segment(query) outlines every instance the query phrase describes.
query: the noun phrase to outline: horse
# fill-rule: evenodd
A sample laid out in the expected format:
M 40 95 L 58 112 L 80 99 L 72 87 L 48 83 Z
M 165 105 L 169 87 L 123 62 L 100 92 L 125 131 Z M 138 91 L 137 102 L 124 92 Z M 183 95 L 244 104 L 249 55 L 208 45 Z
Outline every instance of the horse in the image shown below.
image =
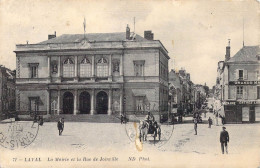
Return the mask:
M 139 138 L 141 143 L 142 138 L 144 142 L 145 141 L 147 140 L 147 137 L 149 126 L 148 122 L 144 121 L 141 120 L 139 126 L 139 133 L 140 131 Z

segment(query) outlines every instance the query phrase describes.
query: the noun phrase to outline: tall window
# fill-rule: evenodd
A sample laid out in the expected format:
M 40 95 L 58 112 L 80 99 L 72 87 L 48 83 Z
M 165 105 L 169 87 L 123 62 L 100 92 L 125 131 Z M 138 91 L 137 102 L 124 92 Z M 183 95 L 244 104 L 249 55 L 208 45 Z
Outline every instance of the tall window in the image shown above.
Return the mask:
M 260 99 L 260 86 L 257 86 L 257 99 Z
M 30 102 L 29 106 L 29 110 L 32 111 L 38 111 L 39 109 L 39 97 L 29 97 L 29 104 Z
M 244 74 L 243 76 L 243 70 L 239 70 L 239 79 L 243 79 Z
M 108 63 L 106 59 L 102 58 L 99 60 L 98 59 L 97 68 L 97 76 L 100 77 L 107 77 L 108 75 Z
M 29 63 L 30 71 L 30 78 L 38 78 L 38 65 L 40 64 L 36 63 Z
M 63 77 L 74 77 L 74 62 L 69 58 L 65 60 L 63 64 Z
M 90 77 L 91 75 L 92 70 L 91 63 L 87 58 L 85 58 L 81 61 L 80 66 L 80 77 Z
M 243 86 L 237 86 L 237 95 L 236 93 L 237 97 L 236 95 L 237 99 L 239 99 L 243 98 Z
M 143 60 L 139 60 L 137 61 L 133 61 L 134 63 L 134 75 L 137 76 L 143 76 L 144 74 L 144 65 L 145 61 Z
M 141 97 L 136 97 L 136 109 L 139 113 L 140 112 L 144 111 L 144 98 L 140 96 Z

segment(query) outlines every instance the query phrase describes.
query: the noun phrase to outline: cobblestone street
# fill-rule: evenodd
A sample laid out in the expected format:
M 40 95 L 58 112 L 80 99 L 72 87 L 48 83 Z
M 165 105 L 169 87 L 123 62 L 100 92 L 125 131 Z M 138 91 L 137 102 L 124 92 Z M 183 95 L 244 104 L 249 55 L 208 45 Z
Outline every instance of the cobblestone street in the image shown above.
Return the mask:
M 65 128 L 62 136 L 58 136 L 57 124 L 53 122 L 45 122 L 40 128 L 37 136 L 34 142 L 24 149 L 16 149 L 15 157 L 22 158 L 21 163 L 24 158 L 37 156 L 42 157 L 43 162 L 47 160 L 46 156 L 53 157 L 67 158 L 72 156 L 83 157 L 87 156 L 92 157 L 116 157 L 119 159 L 118 163 L 128 161 L 129 157 L 144 158 L 149 158 L 149 161 L 143 161 L 143 164 L 152 164 L 157 165 L 159 162 L 163 164 L 163 158 L 171 156 L 174 158 L 173 165 L 178 165 L 187 164 L 184 160 L 188 159 L 191 166 L 199 165 L 206 168 L 210 162 L 214 162 L 214 158 L 223 159 L 223 162 L 216 162 L 217 165 L 221 164 L 222 166 L 234 164 L 234 158 L 241 158 L 241 162 L 245 159 L 253 160 L 247 163 L 255 165 L 260 163 L 254 162 L 260 155 L 260 124 L 231 124 L 225 125 L 230 136 L 230 142 L 228 145 L 229 151 L 229 155 L 222 155 L 219 140 L 219 136 L 222 126 L 213 126 L 209 129 L 207 124 L 198 124 L 198 135 L 194 135 L 193 123 L 176 124 L 170 138 L 166 139 L 163 134 L 166 129 L 170 130 L 173 126 L 162 125 L 162 137 L 161 142 L 153 142 L 153 138 L 149 135 L 147 140 L 142 145 L 142 151 L 138 151 L 136 145 L 138 140 L 129 138 L 128 133 L 128 129 L 134 123 L 129 123 L 126 125 L 118 123 L 97 123 L 75 122 L 65 122 Z M 12 150 L 1 148 L 7 154 L 13 156 Z M 157 157 L 149 157 L 152 153 L 157 153 Z M 94 166 L 99 164 L 87 163 Z M 128 164 L 135 165 L 135 161 Z M 201 163 L 195 160 L 201 159 Z M 43 156 L 43 151 L 47 150 Z

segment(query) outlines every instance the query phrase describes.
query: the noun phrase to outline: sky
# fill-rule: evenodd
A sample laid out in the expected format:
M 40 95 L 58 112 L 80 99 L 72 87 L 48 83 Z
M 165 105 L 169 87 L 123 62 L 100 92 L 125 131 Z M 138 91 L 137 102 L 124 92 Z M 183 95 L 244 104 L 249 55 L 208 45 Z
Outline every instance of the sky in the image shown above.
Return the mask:
M 231 39 L 231 57 L 243 46 L 243 19 L 244 21 L 244 40 L 245 46 L 260 45 L 260 6 L 258 1 L 254 0 L 249 0 L 245 1 L 241 0 L 214 1 L 204 0 L 146 0 L 43 0 L 0 0 L 0 36 L 1 40 L 0 49 L 0 64 L 12 69 L 16 68 L 16 60 L 14 51 L 16 44 L 25 44 L 27 40 L 31 44 L 47 40 L 48 34 L 53 34 L 55 30 L 58 36 L 64 34 L 79 34 L 84 33 L 83 25 L 84 17 L 86 18 L 86 33 L 93 33 L 124 32 L 128 23 L 132 32 L 134 29 L 134 16 L 135 18 L 135 32 L 140 35 L 143 36 L 145 30 L 152 30 L 155 40 L 160 40 L 169 52 L 169 70 L 172 69 L 178 70 L 184 68 L 187 72 L 191 74 L 191 80 L 196 84 L 206 84 L 211 87 L 215 84 L 217 72 L 217 62 L 225 59 L 225 48 L 228 43 L 228 39 Z

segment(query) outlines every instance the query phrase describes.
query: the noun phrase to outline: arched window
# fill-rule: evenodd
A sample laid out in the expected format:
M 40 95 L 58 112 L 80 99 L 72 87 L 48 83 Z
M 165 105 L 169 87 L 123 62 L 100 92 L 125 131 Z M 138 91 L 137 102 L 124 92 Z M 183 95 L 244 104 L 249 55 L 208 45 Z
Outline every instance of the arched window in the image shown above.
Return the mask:
M 63 77 L 74 77 L 74 61 L 73 63 L 72 59 L 69 58 L 65 60 L 63 64 Z
M 102 58 L 99 60 L 98 59 L 97 68 L 97 76 L 100 77 L 107 77 L 108 75 L 108 63 L 106 59 Z
M 80 77 L 91 77 L 92 68 L 91 66 L 91 62 L 86 58 L 85 58 L 81 61 L 80 66 Z

